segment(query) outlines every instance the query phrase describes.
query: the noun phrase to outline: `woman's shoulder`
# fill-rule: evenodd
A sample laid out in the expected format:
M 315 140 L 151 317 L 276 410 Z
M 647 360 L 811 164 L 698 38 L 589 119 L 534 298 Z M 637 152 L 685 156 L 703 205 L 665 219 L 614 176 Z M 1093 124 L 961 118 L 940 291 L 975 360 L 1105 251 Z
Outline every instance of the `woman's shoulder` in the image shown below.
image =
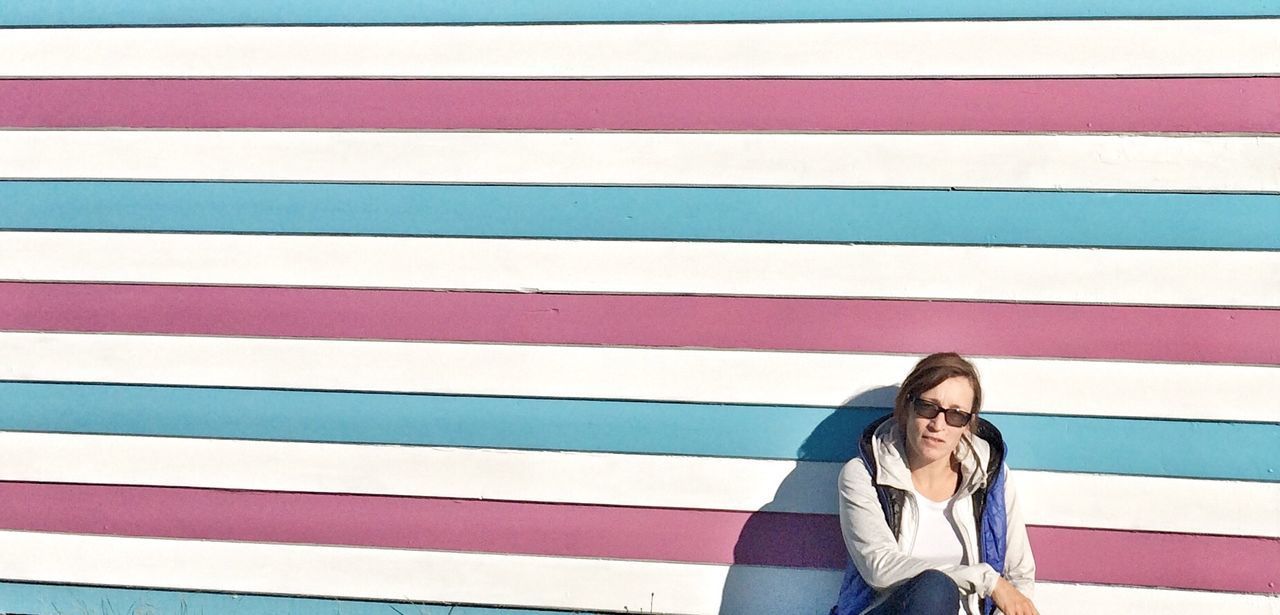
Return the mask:
M 840 485 L 857 486 L 865 486 L 870 487 L 873 483 L 869 467 L 862 457 L 858 456 L 845 463 L 841 469 L 839 475 Z
M 840 473 L 841 477 L 848 476 L 861 476 L 870 478 L 870 470 L 868 465 L 861 456 L 856 456 L 843 464 Z

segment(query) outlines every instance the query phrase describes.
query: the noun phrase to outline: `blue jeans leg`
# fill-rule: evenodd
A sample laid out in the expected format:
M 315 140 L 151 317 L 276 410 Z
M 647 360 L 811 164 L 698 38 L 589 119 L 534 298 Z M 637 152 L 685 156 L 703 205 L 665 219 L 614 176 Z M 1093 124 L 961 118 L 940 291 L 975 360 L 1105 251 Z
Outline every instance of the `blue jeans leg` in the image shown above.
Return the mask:
M 956 584 L 945 574 L 936 570 L 928 570 L 903 583 L 893 590 L 886 600 L 866 614 L 869 615 L 956 615 L 959 609 L 960 593 Z

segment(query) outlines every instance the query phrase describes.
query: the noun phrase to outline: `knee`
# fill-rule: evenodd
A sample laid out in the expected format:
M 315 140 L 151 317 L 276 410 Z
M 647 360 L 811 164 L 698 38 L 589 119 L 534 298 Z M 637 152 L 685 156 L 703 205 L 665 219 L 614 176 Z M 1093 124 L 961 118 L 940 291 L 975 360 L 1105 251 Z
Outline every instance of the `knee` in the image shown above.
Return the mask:
M 912 580 L 915 587 L 912 613 L 923 613 L 954 614 L 958 608 L 960 597 L 959 589 L 955 582 L 946 574 L 936 570 L 928 570 L 918 575 Z

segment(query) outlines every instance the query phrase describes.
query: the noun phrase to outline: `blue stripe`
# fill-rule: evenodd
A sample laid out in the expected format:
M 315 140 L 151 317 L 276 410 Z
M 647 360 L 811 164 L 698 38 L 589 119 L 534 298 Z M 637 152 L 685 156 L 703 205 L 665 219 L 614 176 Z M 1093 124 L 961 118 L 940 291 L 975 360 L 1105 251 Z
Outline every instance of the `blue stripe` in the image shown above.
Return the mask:
M 837 2 L 830 0 L 703 0 L 696 2 L 637 0 L 543 0 L 535 3 L 527 0 L 373 0 L 303 0 L 264 2 L 260 0 L 146 0 L 6 0 L 0 4 L 0 24 L 13 26 L 214 24 L 485 23 L 756 21 L 1033 18 L 1270 16 L 1280 14 L 1280 3 L 1272 0 L 1060 0 L 1053 2 L 1030 2 L 1023 0 L 927 0 L 888 2 Z
M 566 611 L 553 611 L 438 605 L 415 602 L 376 602 L 372 601 L 178 591 L 43 584 L 0 581 L 0 612 L 38 615 L 359 615 L 565 615 Z
M 884 409 L 735 405 L 269 390 L 0 382 L 1 430 L 443 446 L 733 457 L 842 462 L 854 456 L 856 436 Z M 1040 415 L 987 414 L 1011 444 L 1010 466 L 1023 469 L 1240 480 L 1277 481 L 1274 469 L 1280 465 L 1280 424 L 1149 420 Z
M 442 236 L 755 241 L 1249 249 L 1280 249 L 1280 195 L 892 190 L 592 187 L 160 182 L 0 181 L 0 229 L 30 230 L 162 231 L 233 233 L 303 233 Z

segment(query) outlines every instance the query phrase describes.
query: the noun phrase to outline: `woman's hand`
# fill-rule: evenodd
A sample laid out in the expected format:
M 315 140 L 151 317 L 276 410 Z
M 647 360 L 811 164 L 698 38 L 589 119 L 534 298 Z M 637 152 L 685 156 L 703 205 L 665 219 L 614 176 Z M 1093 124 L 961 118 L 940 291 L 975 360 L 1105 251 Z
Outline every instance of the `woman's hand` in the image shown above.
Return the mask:
M 1005 615 L 1039 615 L 1038 611 L 1030 600 L 1008 581 L 1001 577 L 991 595 L 996 607 Z

